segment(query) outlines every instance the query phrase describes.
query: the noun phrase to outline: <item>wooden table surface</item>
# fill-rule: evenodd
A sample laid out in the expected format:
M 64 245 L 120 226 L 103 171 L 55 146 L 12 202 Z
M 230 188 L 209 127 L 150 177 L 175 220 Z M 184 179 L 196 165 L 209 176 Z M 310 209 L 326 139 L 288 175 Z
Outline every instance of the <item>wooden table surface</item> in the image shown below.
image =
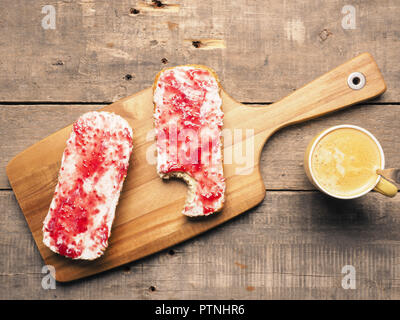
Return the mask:
M 335 0 L 285 1 L 233 1 L 223 0 L 148 2 L 141 1 L 73 0 L 20 1 L 2 0 L 0 14 L 0 228 L 0 299 L 7 299 L 123 299 L 400 299 L 400 196 L 390 199 L 373 192 L 357 200 L 343 201 L 331 199 L 317 191 L 307 180 L 302 165 L 304 151 L 311 138 L 323 128 L 344 123 L 359 125 L 374 133 L 383 146 L 388 167 L 400 167 L 400 19 L 400 3 L 396 0 L 354 2 L 356 29 L 344 29 L 342 25 L 344 1 Z M 235 219 L 200 236 L 157 254 L 89 278 L 65 284 L 58 282 L 55 290 L 42 289 L 43 263 L 5 174 L 5 166 L 13 156 L 51 133 L 68 125 L 84 112 L 96 109 L 151 85 L 156 73 L 163 67 L 187 63 L 205 64 L 215 69 L 222 81 L 223 87 L 237 100 L 248 103 L 270 103 L 284 96 L 332 68 L 365 51 L 372 53 L 380 67 L 388 86 L 387 93 L 373 101 L 280 131 L 271 138 L 262 153 L 261 169 L 267 192 L 263 203 Z M 342 288 L 342 267 L 352 264 L 356 271 L 356 290 Z M 53 5 L 56 13 L 56 29 L 43 29 L 44 5 Z

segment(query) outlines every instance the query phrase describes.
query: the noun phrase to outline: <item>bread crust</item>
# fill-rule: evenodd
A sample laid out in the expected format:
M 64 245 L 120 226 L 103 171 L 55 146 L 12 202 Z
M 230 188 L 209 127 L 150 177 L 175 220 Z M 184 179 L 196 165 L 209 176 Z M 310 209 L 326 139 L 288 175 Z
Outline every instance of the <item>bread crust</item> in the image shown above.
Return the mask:
M 172 178 L 176 178 L 184 180 L 188 186 L 188 192 L 185 204 L 190 203 L 194 197 L 196 192 L 197 186 L 197 182 L 189 173 L 181 171 L 176 171 L 168 173 L 161 173 L 157 171 L 159 177 L 166 180 Z M 207 70 L 215 79 L 218 85 L 218 93 L 221 98 L 221 90 L 222 88 L 218 76 L 215 71 L 211 68 L 203 65 L 195 64 L 186 64 L 172 67 L 164 68 L 159 72 L 157 74 L 153 83 L 152 88 L 153 92 L 153 96 L 156 89 L 159 78 L 163 72 L 177 68 L 182 67 L 192 67 L 200 69 Z M 194 215 L 184 214 L 190 217 L 202 217 L 211 215 L 222 211 L 225 201 L 225 193 L 221 202 L 221 205 L 212 212 L 205 214 Z M 223 141 L 220 137 L 220 144 L 221 160 L 223 164 Z M 153 115 L 156 108 L 156 105 L 153 98 Z M 155 137 L 157 143 L 157 134 Z M 152 120 L 155 120 L 154 115 Z M 157 158 L 158 156 L 158 149 L 157 151 Z M 222 110 L 222 104 L 221 107 Z M 223 165 L 222 168 L 223 171 Z

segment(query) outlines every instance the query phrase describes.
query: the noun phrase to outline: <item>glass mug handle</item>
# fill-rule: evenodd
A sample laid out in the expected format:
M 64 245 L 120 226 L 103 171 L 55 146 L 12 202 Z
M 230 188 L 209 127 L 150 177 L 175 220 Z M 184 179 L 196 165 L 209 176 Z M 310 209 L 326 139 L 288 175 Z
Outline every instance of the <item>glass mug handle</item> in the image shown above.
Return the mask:
M 396 186 L 381 176 L 381 178 L 378 183 L 375 187 L 374 190 L 384 195 L 389 197 L 393 197 L 397 194 L 398 190 Z

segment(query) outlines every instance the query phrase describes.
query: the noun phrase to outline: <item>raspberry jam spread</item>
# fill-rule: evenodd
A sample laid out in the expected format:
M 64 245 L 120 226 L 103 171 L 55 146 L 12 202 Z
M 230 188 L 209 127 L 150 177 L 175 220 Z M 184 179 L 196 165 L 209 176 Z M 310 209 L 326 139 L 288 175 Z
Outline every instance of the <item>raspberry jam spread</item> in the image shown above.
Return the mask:
M 223 113 L 221 109 L 222 102 L 219 92 L 219 86 L 217 80 L 209 70 L 192 66 L 180 66 L 162 71 L 154 87 L 155 119 L 157 146 L 157 169 L 160 176 L 167 179 L 171 176 L 181 177 L 187 181 L 195 196 L 188 196 L 183 213 L 189 216 L 195 216 L 208 215 L 221 209 L 224 201 L 225 181 L 223 174 L 221 143 L 221 131 L 223 124 Z
M 58 181 L 50 208 L 44 222 L 43 231 L 43 241 L 53 251 L 70 258 L 77 259 L 94 259 L 101 255 L 107 246 L 116 207 L 129 164 L 129 160 L 132 150 L 132 130 L 126 121 L 113 113 L 101 112 L 90 112 L 83 115 L 74 123 L 71 135 L 64 151 Z

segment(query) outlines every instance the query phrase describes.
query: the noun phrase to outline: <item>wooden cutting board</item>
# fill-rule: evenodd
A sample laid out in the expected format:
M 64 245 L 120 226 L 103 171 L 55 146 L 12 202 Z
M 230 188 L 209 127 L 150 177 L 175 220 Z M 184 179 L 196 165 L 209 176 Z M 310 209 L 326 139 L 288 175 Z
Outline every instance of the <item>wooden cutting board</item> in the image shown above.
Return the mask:
M 182 181 L 174 180 L 166 182 L 157 176 L 155 164 L 151 160 L 154 153 L 152 88 L 147 89 L 109 105 L 101 110 L 111 111 L 124 117 L 134 129 L 134 147 L 129 169 L 116 213 L 108 248 L 102 257 L 94 261 L 78 261 L 67 259 L 52 252 L 42 242 L 42 224 L 48 210 L 56 184 L 63 151 L 72 126 L 62 129 L 17 155 L 7 166 L 7 174 L 11 185 L 41 254 L 46 264 L 54 266 L 56 271 L 56 279 L 63 282 L 82 278 L 138 259 L 188 239 L 214 227 L 242 213 L 258 204 L 265 198 L 265 188 L 259 169 L 259 160 L 263 146 L 269 137 L 280 128 L 325 114 L 376 96 L 384 92 L 386 88 L 383 78 L 375 62 L 370 54 L 365 53 L 340 66 L 274 104 L 265 106 L 252 106 L 240 104 L 222 90 L 225 135 L 224 142 L 224 171 L 227 184 L 225 205 L 223 211 L 212 216 L 197 219 L 189 218 L 181 214 L 187 191 L 186 185 Z M 352 72 L 361 72 L 366 78 L 366 85 L 360 90 L 351 89 L 346 81 Z M 254 151 L 254 163 L 247 167 L 242 158 L 235 154 L 251 156 Z

